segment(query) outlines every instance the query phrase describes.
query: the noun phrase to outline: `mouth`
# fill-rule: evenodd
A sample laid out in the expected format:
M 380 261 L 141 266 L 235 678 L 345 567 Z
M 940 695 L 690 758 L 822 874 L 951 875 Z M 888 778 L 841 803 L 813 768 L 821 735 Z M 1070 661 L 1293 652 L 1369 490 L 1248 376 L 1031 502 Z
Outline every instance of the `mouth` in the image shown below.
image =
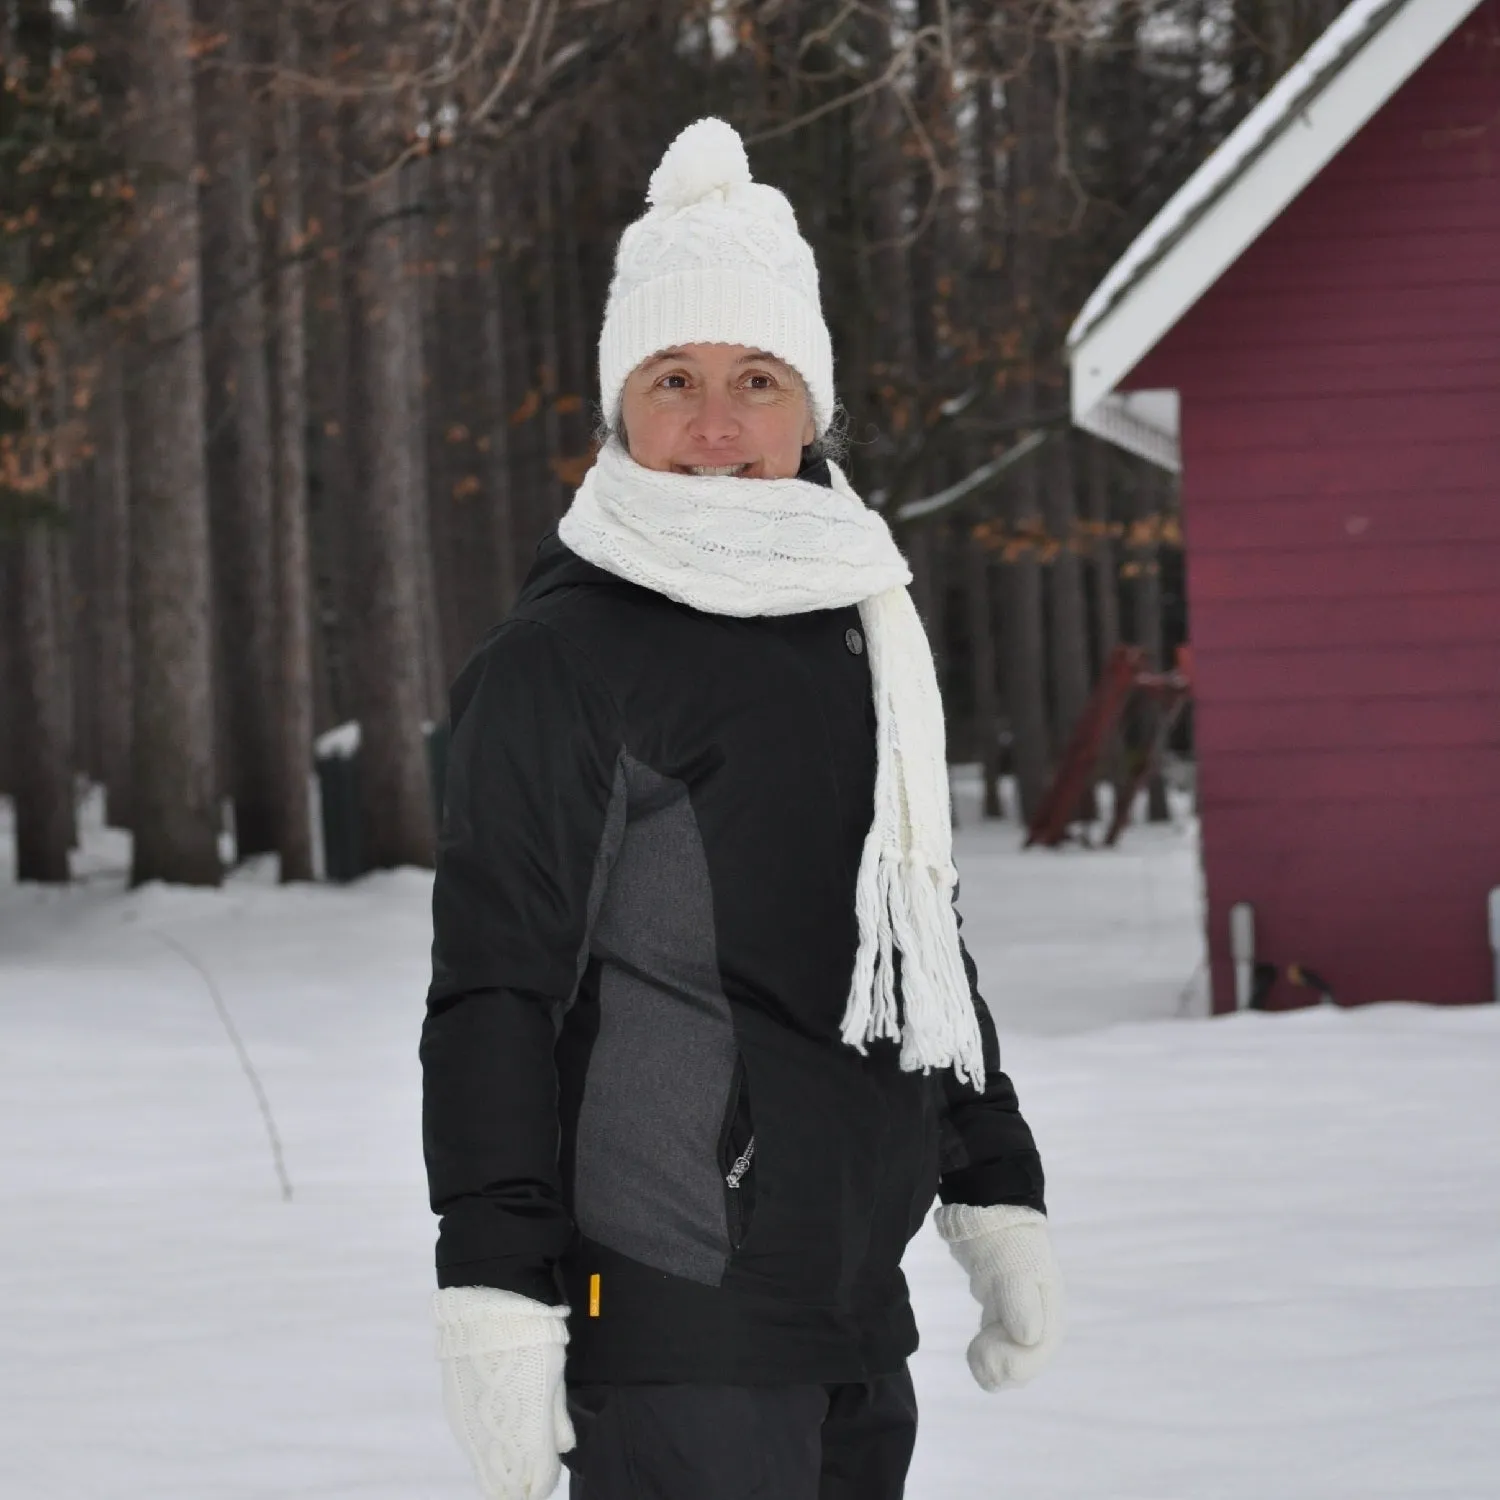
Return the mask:
M 676 465 L 677 471 L 695 477 L 743 477 L 754 465 L 752 461 L 737 464 L 716 466 Z

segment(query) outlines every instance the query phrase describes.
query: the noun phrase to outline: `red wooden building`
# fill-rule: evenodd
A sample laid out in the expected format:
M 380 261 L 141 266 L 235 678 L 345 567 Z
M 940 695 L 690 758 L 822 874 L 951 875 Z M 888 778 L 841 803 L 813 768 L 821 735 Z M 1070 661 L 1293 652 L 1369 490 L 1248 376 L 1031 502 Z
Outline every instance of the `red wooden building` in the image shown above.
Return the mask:
M 1496 997 L 1487 897 L 1500 883 L 1500 0 L 1357 0 L 1161 213 L 1096 291 L 1071 333 L 1074 415 L 1080 425 L 1181 473 L 1214 1009 L 1237 1004 L 1229 912 L 1239 902 L 1252 904 L 1258 957 L 1317 969 L 1341 1001 L 1475 1002 Z M 1297 1002 L 1284 987 L 1270 1003 Z

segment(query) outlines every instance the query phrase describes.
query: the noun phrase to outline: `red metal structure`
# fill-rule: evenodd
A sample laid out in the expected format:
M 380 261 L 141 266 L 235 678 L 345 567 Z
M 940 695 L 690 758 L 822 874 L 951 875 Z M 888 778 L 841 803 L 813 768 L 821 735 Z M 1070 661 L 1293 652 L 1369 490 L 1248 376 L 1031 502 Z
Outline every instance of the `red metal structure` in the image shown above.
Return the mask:
M 1155 673 L 1146 669 L 1144 652 L 1136 646 L 1116 646 L 1075 726 L 1054 778 L 1029 826 L 1025 846 L 1056 847 L 1067 840 L 1085 793 L 1094 785 L 1102 750 L 1135 699 L 1148 698 L 1157 708 L 1152 736 L 1132 774 L 1115 787 L 1114 813 L 1104 843 L 1115 846 L 1126 826 L 1136 799 L 1157 766 L 1175 722 L 1190 697 L 1191 653 L 1182 647 L 1176 672 Z
M 1232 159 L 1163 225 L 1074 332 L 1075 408 L 1083 424 L 1164 463 L 1180 439 L 1200 798 L 1214 1009 L 1234 1008 L 1228 909 L 1250 902 L 1263 959 L 1313 966 L 1343 1003 L 1399 999 L 1471 1003 L 1495 994 L 1485 898 L 1500 882 L 1500 0 L 1359 0 L 1305 78 L 1278 135 L 1273 110 L 1260 121 L 1263 139 L 1227 143 Z M 1196 234 L 1202 261 L 1226 263 L 1180 312 L 1153 275 L 1189 264 Z M 1258 223 L 1256 194 L 1273 196 L 1293 170 L 1307 179 Z M 1297 157 L 1300 130 L 1331 150 L 1322 162 Z M 1132 398 L 1130 392 L 1177 393 L 1178 404 Z M 1306 1003 L 1286 987 L 1268 1005 Z

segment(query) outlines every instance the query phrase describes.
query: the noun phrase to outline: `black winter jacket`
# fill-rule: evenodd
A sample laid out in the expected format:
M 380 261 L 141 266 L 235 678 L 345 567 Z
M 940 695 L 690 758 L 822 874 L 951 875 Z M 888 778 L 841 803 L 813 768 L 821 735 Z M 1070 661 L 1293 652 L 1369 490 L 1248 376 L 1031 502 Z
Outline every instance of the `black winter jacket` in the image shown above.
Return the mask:
M 423 1036 L 424 1134 L 441 1285 L 489 1285 L 572 1306 L 568 1377 L 575 1382 L 801 1383 L 859 1380 L 895 1370 L 917 1344 L 900 1258 L 933 1200 L 1043 1207 L 1042 1167 L 976 991 L 989 1071 L 982 1096 L 947 1075 L 904 1074 L 890 1043 L 860 1055 L 838 1037 L 857 940 L 854 881 L 872 816 L 875 761 L 871 683 L 857 608 L 745 620 L 700 613 L 585 564 L 552 536 L 544 542 L 516 610 L 481 646 L 453 687 L 447 806 L 435 880 L 433 975 Z

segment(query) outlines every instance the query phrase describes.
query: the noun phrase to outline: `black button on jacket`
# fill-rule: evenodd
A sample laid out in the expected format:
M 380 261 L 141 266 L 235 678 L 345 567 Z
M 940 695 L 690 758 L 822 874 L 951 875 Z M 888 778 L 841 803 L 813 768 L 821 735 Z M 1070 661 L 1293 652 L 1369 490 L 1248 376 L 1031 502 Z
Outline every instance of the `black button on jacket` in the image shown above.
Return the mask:
M 433 974 L 423 1035 L 424 1131 L 441 1285 L 488 1285 L 571 1306 L 569 1376 L 574 1382 L 790 1383 L 857 1380 L 897 1369 L 917 1340 L 899 1260 L 933 1200 L 1042 1206 L 1043 1171 L 976 991 L 989 1071 L 982 1095 L 946 1075 L 903 1074 L 891 1043 L 861 1055 L 839 1039 L 857 940 L 853 891 L 872 814 L 875 754 L 870 674 L 856 608 L 743 620 L 698 612 L 589 566 L 552 537 L 544 542 L 516 610 L 481 646 L 454 685 L 447 807 L 435 878 Z

